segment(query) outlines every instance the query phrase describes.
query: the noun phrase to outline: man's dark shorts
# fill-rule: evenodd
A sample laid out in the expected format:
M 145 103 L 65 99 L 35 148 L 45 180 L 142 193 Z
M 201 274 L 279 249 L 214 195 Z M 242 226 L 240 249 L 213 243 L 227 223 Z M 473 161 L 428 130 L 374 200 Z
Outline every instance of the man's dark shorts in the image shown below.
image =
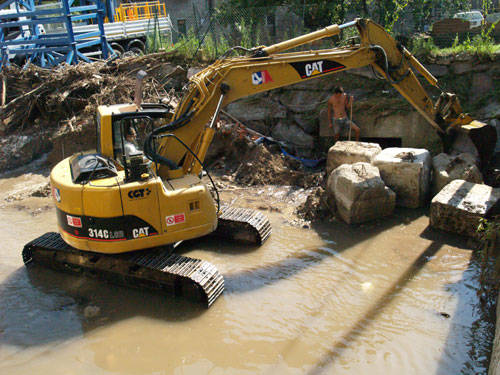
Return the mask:
M 347 118 L 342 118 L 338 119 L 332 119 L 334 132 L 335 134 L 339 134 L 343 136 L 347 136 L 349 134 L 349 130 L 350 126 L 353 123 Z

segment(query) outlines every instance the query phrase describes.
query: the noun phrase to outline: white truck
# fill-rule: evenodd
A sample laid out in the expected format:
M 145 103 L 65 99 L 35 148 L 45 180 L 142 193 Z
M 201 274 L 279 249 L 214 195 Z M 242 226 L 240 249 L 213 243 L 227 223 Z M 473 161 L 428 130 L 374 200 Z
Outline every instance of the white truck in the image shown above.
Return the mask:
M 164 17 L 153 18 L 141 20 L 133 20 L 121 22 L 107 23 L 104 24 L 104 30 L 108 42 L 116 53 L 122 54 L 128 51 L 135 54 L 140 54 L 146 51 L 146 39 L 149 34 L 154 38 L 154 33 L 162 35 L 170 46 L 172 43 L 172 23 L 168 14 Z M 98 31 L 98 25 L 73 25 L 75 35 Z M 88 39 L 97 39 L 97 36 Z
M 484 22 L 484 18 L 481 12 L 477 10 L 471 10 L 473 11 L 459 12 L 455 14 L 454 14 L 453 18 L 457 18 L 465 20 L 469 22 L 471 30 L 473 28 L 480 27 L 482 26 Z

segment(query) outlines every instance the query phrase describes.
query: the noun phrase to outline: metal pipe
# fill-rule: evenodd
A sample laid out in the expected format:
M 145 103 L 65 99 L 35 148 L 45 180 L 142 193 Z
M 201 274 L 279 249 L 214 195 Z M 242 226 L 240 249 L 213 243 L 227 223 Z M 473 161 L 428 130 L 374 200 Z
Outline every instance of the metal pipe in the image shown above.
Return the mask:
M 350 27 L 355 26 L 357 22 L 356 20 L 350 22 L 340 25 L 339 24 L 339 29 L 342 29 Z
M 405 47 L 404 52 L 405 57 L 409 60 L 410 64 L 432 85 L 437 87 L 437 85 L 438 79 L 433 76 L 406 48 Z
M 286 50 L 308 43 L 321 39 L 339 34 L 342 29 L 356 25 L 357 21 L 352 21 L 346 24 L 338 25 L 332 25 L 317 31 L 307 34 L 285 41 L 263 48 L 262 51 L 269 55 Z
M 225 94 L 222 94 L 219 99 L 216 109 L 216 110 L 213 116 L 210 124 L 209 127 L 213 129 L 214 127 L 220 111 L 221 109 L 222 102 L 224 98 Z
M 135 105 L 139 108 L 141 107 L 142 100 L 143 82 L 144 79 L 147 75 L 146 71 L 140 70 L 137 74 L 136 78 L 136 82 L 134 100 Z

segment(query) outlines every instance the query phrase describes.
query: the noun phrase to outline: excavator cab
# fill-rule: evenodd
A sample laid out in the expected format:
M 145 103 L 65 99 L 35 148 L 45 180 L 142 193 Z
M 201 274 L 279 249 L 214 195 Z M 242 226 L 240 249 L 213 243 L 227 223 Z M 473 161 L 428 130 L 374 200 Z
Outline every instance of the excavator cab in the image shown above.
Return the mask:
M 112 124 L 113 159 L 124 169 L 127 181 L 134 181 L 146 179 L 151 175 L 149 168 L 151 165 L 151 161 L 145 158 L 144 154 L 140 148 L 144 143 L 148 134 L 153 130 L 153 119 L 147 116 L 132 114 L 131 116 L 115 119 Z

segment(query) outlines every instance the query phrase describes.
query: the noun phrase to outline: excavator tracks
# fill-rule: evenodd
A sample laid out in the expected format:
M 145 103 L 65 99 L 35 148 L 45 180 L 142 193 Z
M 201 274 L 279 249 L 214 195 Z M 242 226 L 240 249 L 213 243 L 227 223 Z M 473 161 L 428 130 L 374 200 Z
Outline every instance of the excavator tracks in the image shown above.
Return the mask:
M 233 241 L 247 244 L 261 246 L 268 238 L 272 231 L 271 225 L 267 217 L 260 212 L 250 209 L 222 206 L 218 221 L 218 228 L 212 235 Z
M 31 263 L 40 264 L 54 269 L 104 278 L 110 281 L 123 285 L 165 291 L 176 296 L 181 296 L 204 303 L 207 307 L 211 306 L 224 289 L 224 278 L 211 263 L 201 260 L 173 254 L 171 248 L 161 248 L 114 255 L 83 251 L 78 250 L 66 244 L 58 233 L 49 232 L 25 245 L 22 255 L 24 263 L 27 265 Z
M 67 245 L 58 233 L 49 232 L 25 245 L 22 253 L 23 261 L 27 266 L 33 263 L 42 265 L 53 269 L 103 278 L 109 281 L 122 285 L 148 289 L 161 290 L 176 296 L 182 296 L 192 300 L 201 301 L 209 308 L 224 291 L 224 279 L 215 266 L 208 262 L 175 254 L 171 246 L 120 254 L 106 254 L 79 250 Z M 225 239 L 255 245 L 260 245 L 267 240 L 271 233 L 271 226 L 268 220 L 262 213 L 248 209 L 236 208 L 225 206 L 219 218 L 217 230 L 214 234 Z

